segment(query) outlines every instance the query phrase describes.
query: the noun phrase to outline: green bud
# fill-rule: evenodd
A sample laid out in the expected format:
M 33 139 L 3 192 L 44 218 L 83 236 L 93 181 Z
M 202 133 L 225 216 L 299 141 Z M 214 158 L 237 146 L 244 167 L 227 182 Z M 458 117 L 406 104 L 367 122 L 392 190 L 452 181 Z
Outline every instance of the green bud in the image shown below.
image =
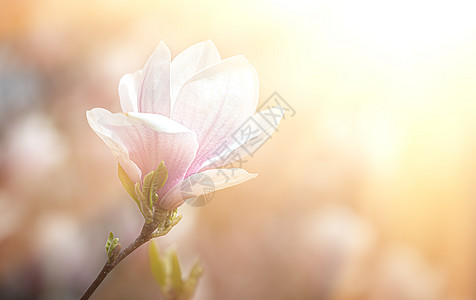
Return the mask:
M 119 238 L 114 238 L 113 234 L 111 231 L 106 242 L 105 248 L 106 250 L 106 254 L 109 260 L 111 261 L 115 259 L 119 253 L 121 249 L 120 243 L 119 242 Z

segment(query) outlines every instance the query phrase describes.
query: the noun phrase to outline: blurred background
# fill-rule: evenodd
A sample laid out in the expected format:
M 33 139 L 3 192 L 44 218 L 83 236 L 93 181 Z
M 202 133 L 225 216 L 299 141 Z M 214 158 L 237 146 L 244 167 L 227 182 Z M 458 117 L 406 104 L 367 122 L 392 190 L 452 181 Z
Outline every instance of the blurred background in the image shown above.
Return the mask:
M 260 104 L 274 92 L 278 92 L 297 113 L 282 120 L 279 130 L 243 167 L 260 175 L 248 183 L 215 193 L 213 200 L 202 208 L 182 206 L 183 221 L 159 242 L 160 248 L 176 245 L 185 273 L 198 256 L 203 262 L 205 271 L 194 299 L 286 299 L 457 300 L 476 299 L 476 208 L 476 6 L 474 1 L 362 1 L 246 0 L 216 1 L 34 0 L 0 0 L 0 299 L 78 299 L 105 262 L 104 243 L 110 230 L 120 237 L 123 245 L 133 240 L 140 230 L 143 218 L 118 181 L 116 161 L 109 150 L 88 126 L 84 111 L 98 106 L 119 113 L 118 83 L 121 75 L 140 69 L 161 39 L 170 47 L 173 56 L 195 43 L 211 38 L 224 58 L 243 53 L 257 70 L 260 80 Z M 150 271 L 145 247 L 141 248 L 116 268 L 96 292 L 95 299 L 161 299 Z

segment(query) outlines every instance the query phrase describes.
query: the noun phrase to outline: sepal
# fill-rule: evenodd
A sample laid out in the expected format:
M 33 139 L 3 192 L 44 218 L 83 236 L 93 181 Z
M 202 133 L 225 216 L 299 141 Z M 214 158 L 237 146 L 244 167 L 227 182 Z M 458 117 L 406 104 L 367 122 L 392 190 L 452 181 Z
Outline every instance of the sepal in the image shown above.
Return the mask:
M 122 167 L 118 163 L 118 174 L 123 186 L 128 193 L 138 206 L 147 224 L 153 222 L 154 218 L 154 206 L 158 200 L 157 190 L 164 186 L 168 177 L 168 172 L 163 160 L 158 166 L 156 170 L 152 171 L 144 177 L 142 184 L 138 182 L 134 184 Z
M 124 188 L 130 196 L 137 204 L 139 207 L 138 197 L 135 191 L 135 189 L 134 184 L 125 171 L 119 163 L 118 164 L 118 176 Z
M 173 227 L 179 223 L 182 218 L 182 215 L 177 214 L 177 209 L 176 209 L 172 211 L 167 211 L 161 210 L 166 214 L 165 218 L 163 222 L 159 222 L 159 225 L 157 229 L 152 235 L 153 239 L 154 238 L 166 235 Z M 156 208 L 159 209 L 161 208 Z

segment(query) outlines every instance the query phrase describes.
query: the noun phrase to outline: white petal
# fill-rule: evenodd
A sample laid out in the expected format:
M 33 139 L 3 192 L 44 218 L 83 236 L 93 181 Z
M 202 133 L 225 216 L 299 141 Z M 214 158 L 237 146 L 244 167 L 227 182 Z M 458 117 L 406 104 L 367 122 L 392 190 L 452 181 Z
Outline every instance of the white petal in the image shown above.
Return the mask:
M 223 149 L 219 149 L 218 153 L 202 165 L 201 170 L 221 167 L 242 159 L 249 155 L 251 155 L 265 143 L 277 129 L 278 126 L 284 114 L 284 109 L 278 106 L 257 113 L 246 121 L 231 137 L 228 143 L 223 143 Z
M 124 114 L 132 119 L 127 121 L 130 122 L 133 118 L 139 121 L 148 125 L 148 126 L 156 131 L 162 132 L 173 133 L 190 133 L 196 136 L 196 134 L 192 131 L 181 124 L 177 122 L 162 115 L 146 113 L 136 113 L 132 112 Z
M 232 169 L 213 169 L 191 175 L 168 191 L 168 192 L 160 201 L 159 206 L 164 209 L 174 209 L 181 205 L 186 201 L 190 201 L 192 202 L 197 198 L 210 193 L 214 193 L 215 191 L 236 185 L 257 177 L 257 174 L 251 174 L 243 169 L 236 168 Z
M 161 41 L 156 49 L 147 62 L 142 71 L 141 85 L 139 91 L 139 95 L 138 106 L 139 112 L 161 114 L 165 116 L 170 116 L 171 105 L 170 98 L 170 65 L 171 55 L 169 50 L 165 44 Z
M 209 159 L 211 154 L 217 150 L 225 140 L 245 122 L 255 111 L 258 99 L 258 78 L 255 70 L 243 56 L 237 56 L 222 61 L 196 74 L 185 83 L 178 96 L 172 112 L 172 118 L 198 134 L 199 148 L 197 157 L 188 173 L 193 175 L 205 161 Z
M 119 90 L 119 94 L 121 105 L 123 112 L 138 112 L 138 91 L 140 87 L 141 83 L 141 71 L 137 71 L 137 72 L 129 74 L 125 74 L 120 80 L 118 90 Z
M 212 41 L 208 40 L 194 45 L 188 48 L 175 57 L 170 65 L 171 83 L 171 98 L 172 106 L 183 84 L 195 74 L 203 69 L 208 67 L 221 61 L 218 51 Z
M 141 177 L 141 171 L 133 161 L 129 158 L 129 154 L 127 149 L 117 136 L 110 130 L 104 127 L 99 124 L 100 119 L 106 117 L 112 113 L 104 109 L 98 108 L 86 112 L 88 122 L 90 126 L 111 150 L 113 154 L 116 158 L 118 162 L 133 182 L 139 182 Z

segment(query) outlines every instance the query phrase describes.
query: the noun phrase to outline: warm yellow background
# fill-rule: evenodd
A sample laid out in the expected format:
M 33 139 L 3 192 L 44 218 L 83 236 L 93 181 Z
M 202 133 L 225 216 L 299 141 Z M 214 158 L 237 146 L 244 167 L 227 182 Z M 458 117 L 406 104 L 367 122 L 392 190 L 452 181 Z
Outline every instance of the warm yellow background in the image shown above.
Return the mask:
M 202 208 L 183 207 L 184 220 L 160 245 L 176 244 L 186 270 L 197 256 L 202 258 L 206 270 L 195 299 L 289 299 L 460 300 L 476 298 L 475 221 L 476 177 L 476 5 L 473 1 L 308 1 L 300 0 L 180 1 L 129 1 L 1 0 L 0 11 L 0 298 L 77 299 L 99 270 L 104 260 L 103 245 L 110 229 L 126 243 L 132 240 L 141 226 L 141 216 L 117 180 L 115 160 L 107 148 L 86 124 L 85 111 L 96 106 L 119 112 L 117 85 L 122 74 L 140 69 L 160 39 L 170 47 L 173 56 L 196 42 L 212 38 L 223 58 L 243 53 L 258 71 L 261 103 L 276 90 L 296 111 L 296 115 L 283 120 L 277 133 L 243 167 L 260 175 L 253 181 L 216 193 L 212 203 Z M 98 290 L 98 299 L 160 299 L 149 271 L 144 248 L 123 262 Z

